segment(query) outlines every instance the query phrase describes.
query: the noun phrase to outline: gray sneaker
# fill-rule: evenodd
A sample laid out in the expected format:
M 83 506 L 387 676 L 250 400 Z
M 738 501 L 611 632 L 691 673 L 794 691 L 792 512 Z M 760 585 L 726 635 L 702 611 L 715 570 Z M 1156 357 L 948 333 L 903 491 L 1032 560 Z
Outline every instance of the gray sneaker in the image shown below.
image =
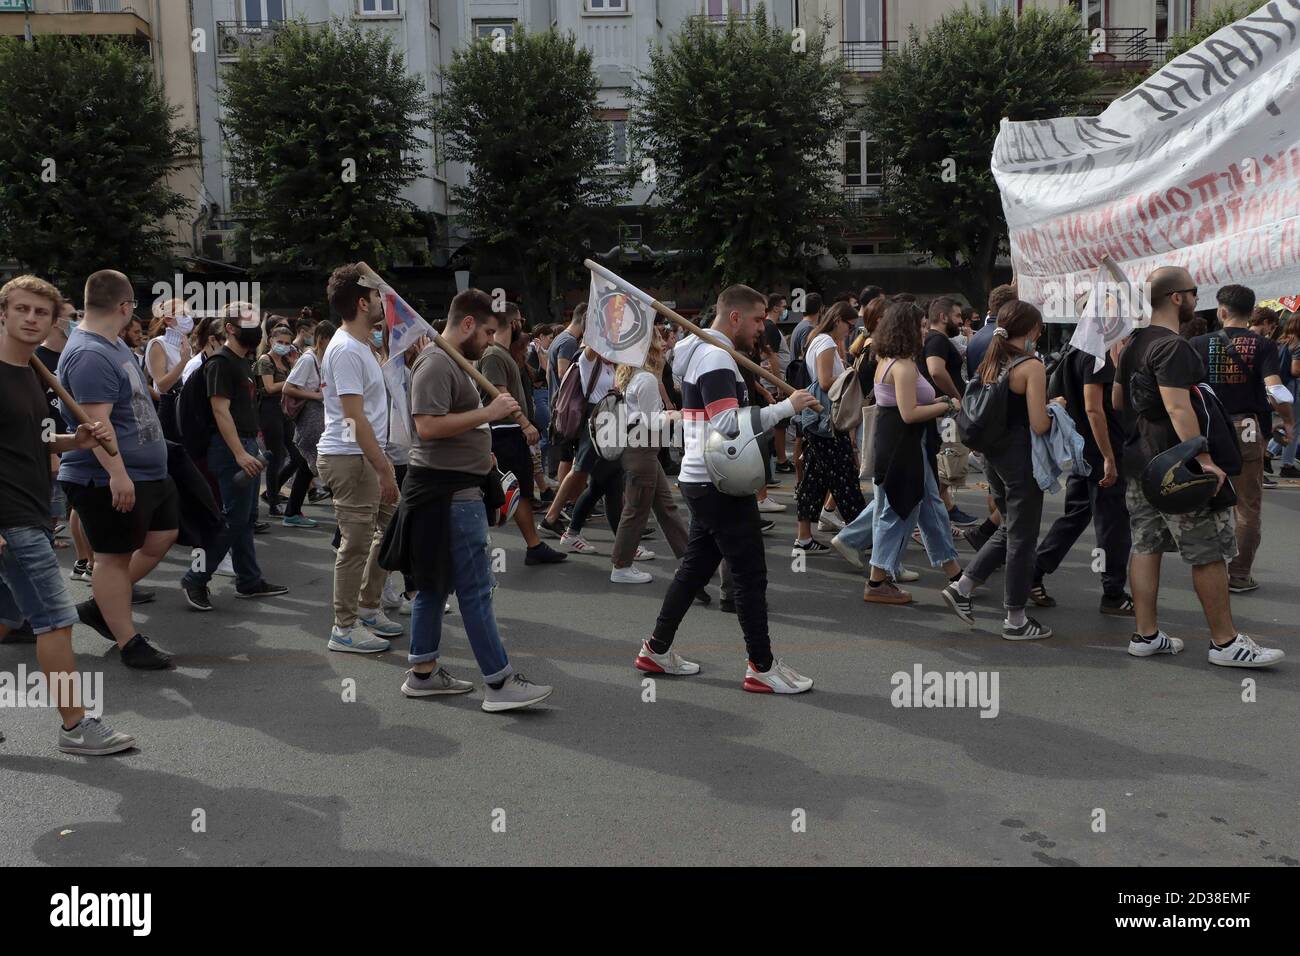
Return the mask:
M 359 622 L 346 632 L 337 625 L 333 626 L 327 648 L 332 651 L 360 653 L 381 653 L 390 649 L 390 642 L 384 638 L 371 635 Z
M 537 704 L 548 698 L 554 689 L 550 686 L 535 684 L 522 675 L 517 673 L 509 677 L 500 689 L 494 689 L 485 683 L 482 710 L 489 712 L 496 712 L 522 708 Z
M 426 675 L 417 674 L 414 670 L 408 670 L 401 691 L 406 697 L 419 697 L 469 693 L 474 685 L 470 682 L 455 678 L 441 665 L 437 670 Z
M 86 756 L 109 755 L 135 747 L 135 738 L 130 735 L 114 731 L 97 718 L 91 717 L 84 717 L 71 731 L 61 728 L 59 737 L 58 748 L 62 752 Z

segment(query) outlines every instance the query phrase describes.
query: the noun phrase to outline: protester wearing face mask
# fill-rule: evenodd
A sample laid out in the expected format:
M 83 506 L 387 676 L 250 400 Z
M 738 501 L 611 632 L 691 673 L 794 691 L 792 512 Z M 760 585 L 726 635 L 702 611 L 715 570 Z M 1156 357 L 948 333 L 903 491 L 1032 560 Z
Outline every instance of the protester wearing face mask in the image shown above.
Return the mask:
M 145 352 L 145 369 L 150 385 L 158 394 L 158 413 L 165 438 L 178 443 L 180 438 L 176 417 L 176 401 L 182 382 L 182 374 L 192 355 L 189 338 L 194 326 L 193 318 L 188 314 L 184 301 L 176 298 L 154 303 Z
M 261 497 L 269 504 L 269 514 L 273 517 L 283 517 L 281 489 L 291 475 L 296 483 L 310 484 L 311 473 L 299 455 L 292 439 L 293 423 L 284 413 L 281 402 L 283 388 L 296 355 L 291 344 L 292 332 L 286 320 L 273 321 L 269 339 L 263 345 L 254 370 L 257 389 L 260 424 L 269 459 L 266 472 L 266 488 Z

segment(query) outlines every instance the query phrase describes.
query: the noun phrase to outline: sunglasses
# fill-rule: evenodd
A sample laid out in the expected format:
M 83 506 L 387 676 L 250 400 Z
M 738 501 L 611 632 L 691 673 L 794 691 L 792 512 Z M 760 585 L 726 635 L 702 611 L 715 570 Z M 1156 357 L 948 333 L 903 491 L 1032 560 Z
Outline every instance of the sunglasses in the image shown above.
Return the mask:
M 1186 294 L 1190 293 L 1193 297 L 1196 297 L 1198 293 L 1197 287 L 1191 287 L 1191 288 L 1180 290 L 1175 290 L 1166 294 L 1170 296 L 1176 294 Z

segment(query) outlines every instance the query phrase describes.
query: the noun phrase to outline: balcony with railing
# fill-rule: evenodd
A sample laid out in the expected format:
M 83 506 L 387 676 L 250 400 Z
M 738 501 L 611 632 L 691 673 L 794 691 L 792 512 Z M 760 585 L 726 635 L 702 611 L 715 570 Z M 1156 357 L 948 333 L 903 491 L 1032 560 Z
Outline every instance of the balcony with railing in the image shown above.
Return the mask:
M 756 14 L 748 13 L 731 12 L 718 14 L 695 14 L 688 17 L 690 21 L 716 26 L 725 26 L 731 18 L 740 23 L 756 21 Z
M 258 49 L 271 43 L 284 25 L 284 21 L 268 21 L 254 26 L 241 21 L 217 21 L 217 57 L 222 60 L 236 60 L 244 49 Z
M 1158 40 L 1147 32 L 1146 27 L 1109 27 L 1096 31 L 1092 30 L 1086 31 L 1090 39 L 1095 37 L 1089 61 L 1093 66 L 1105 72 L 1144 72 L 1163 63 L 1168 56 L 1169 40 Z
M 873 218 L 883 215 L 884 195 L 883 183 L 859 185 L 842 185 L 842 191 L 849 217 L 855 219 Z
M 33 35 L 112 36 L 148 41 L 152 38 L 151 4 L 145 0 L 37 0 L 27 3 L 17 0 L 0 0 L 0 14 L 23 14 L 23 16 L 0 16 L 0 35 L 23 35 L 28 23 Z
M 852 72 L 862 74 L 875 74 L 882 70 L 886 58 L 897 49 L 897 41 L 887 40 L 865 40 L 863 41 L 843 41 L 840 45 L 841 56 L 847 69 Z

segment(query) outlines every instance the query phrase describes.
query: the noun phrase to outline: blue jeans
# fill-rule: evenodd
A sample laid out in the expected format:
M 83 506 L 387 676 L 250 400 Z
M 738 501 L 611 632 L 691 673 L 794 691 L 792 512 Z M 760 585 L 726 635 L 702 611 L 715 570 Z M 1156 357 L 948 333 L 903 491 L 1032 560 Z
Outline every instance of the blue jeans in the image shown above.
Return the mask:
M 32 526 L 0 527 L 0 536 L 6 541 L 0 552 L 0 623 L 14 628 L 28 620 L 33 632 L 38 635 L 68 627 L 79 619 L 54 551 L 52 532 L 45 528 Z
M 882 486 L 876 485 L 873 503 L 876 516 L 870 565 L 896 577 L 901 571 L 901 559 L 909 540 L 912 529 L 919 523 L 923 542 L 933 567 L 939 567 L 947 561 L 956 560 L 957 553 L 952 542 L 952 531 L 946 509 L 940 497 L 937 482 L 928 462 L 924 467 L 925 481 L 925 493 L 922 499 L 904 519 L 892 509 Z
M 486 682 L 502 681 L 513 672 L 499 635 L 493 609 L 491 593 L 493 579 L 488 551 L 488 526 L 483 501 L 453 501 L 451 505 L 451 552 L 452 584 L 471 648 Z M 437 660 L 439 653 L 444 605 L 448 595 L 431 590 L 420 590 L 413 603 L 409 663 L 418 664 Z
M 1281 466 L 1295 466 L 1297 457 L 1297 447 L 1300 442 L 1300 418 L 1295 418 L 1300 415 L 1300 395 L 1297 395 L 1292 404 L 1293 416 L 1293 421 L 1296 421 L 1295 434 L 1289 446 L 1285 446 L 1277 440 L 1270 440 L 1268 447 L 1269 453 L 1273 455 L 1281 455 Z M 1300 382 L 1291 385 L 1293 391 L 1300 389 Z
M 860 554 L 866 551 L 869 546 L 873 546 L 874 532 L 874 516 L 876 509 L 874 497 L 859 514 L 841 530 L 835 536 L 841 543 L 845 543 Z
M 210 474 L 217 480 L 222 500 L 222 508 L 225 519 L 225 530 L 214 537 L 211 550 L 205 555 L 204 571 L 200 572 L 192 569 L 184 576 L 186 586 L 208 586 L 217 567 L 229 551 L 236 574 L 236 589 L 242 591 L 249 590 L 262 581 L 263 577 L 255 555 L 253 526 L 257 518 L 260 480 L 249 478 L 238 465 L 222 437 L 218 434 L 213 439 L 208 451 L 207 466 Z M 260 451 L 255 438 L 241 438 L 241 445 L 248 454 L 256 456 Z

